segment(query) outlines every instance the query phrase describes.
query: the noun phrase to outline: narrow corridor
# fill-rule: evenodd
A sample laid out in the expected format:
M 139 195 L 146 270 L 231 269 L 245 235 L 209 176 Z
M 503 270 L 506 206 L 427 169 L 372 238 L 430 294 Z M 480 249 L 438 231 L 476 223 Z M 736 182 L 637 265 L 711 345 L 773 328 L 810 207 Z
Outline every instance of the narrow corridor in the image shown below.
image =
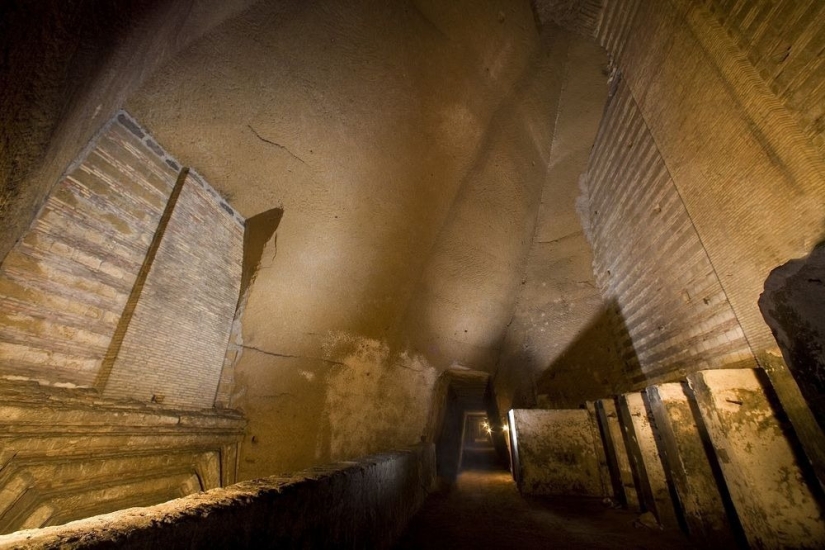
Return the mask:
M 461 549 L 516 548 L 520 550 L 556 548 L 651 549 L 692 547 L 680 533 L 665 533 L 642 526 L 635 526 L 637 515 L 629 511 L 612 509 L 595 499 L 551 498 L 521 497 L 509 471 L 472 470 L 462 472 L 451 491 L 432 495 L 412 521 L 396 549 Z

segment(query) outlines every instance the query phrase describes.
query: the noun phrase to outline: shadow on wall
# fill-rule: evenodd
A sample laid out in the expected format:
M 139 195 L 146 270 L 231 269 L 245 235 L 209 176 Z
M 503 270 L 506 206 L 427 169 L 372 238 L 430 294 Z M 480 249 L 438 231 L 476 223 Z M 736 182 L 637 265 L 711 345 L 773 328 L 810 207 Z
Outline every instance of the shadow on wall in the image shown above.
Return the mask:
M 277 230 L 284 213 L 283 208 L 274 208 L 247 219 L 245 224 L 243 264 L 239 297 L 239 306 L 241 301 L 246 294 L 260 267 L 264 249 Z M 277 235 L 272 246 L 277 251 Z
M 810 407 L 820 427 L 825 427 L 825 242 L 820 242 L 807 257 L 790 261 L 772 271 L 765 282 L 764 290 L 759 299 L 759 307 L 779 346 L 786 362 Z
M 558 358 L 545 368 L 536 383 L 536 392 L 539 397 L 539 406 L 547 408 L 576 408 L 585 401 L 597 399 L 638 389 L 645 385 L 645 379 L 622 313 L 616 301 L 611 299 L 591 320 Z

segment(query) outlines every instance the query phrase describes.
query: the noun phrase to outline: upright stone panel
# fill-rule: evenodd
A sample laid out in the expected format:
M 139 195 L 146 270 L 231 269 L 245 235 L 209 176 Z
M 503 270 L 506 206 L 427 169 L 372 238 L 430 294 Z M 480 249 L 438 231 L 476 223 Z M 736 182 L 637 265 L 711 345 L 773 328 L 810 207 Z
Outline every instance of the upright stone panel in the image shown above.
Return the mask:
M 616 497 L 622 505 L 632 510 L 639 510 L 639 500 L 627 451 L 618 417 L 615 401 L 611 399 L 603 399 L 596 402 L 596 407 L 602 435 L 605 441 L 606 456 L 610 470 L 611 479 Z
M 702 419 L 718 456 L 727 486 L 750 545 L 757 548 L 825 548 L 825 526 L 821 505 L 807 483 L 802 466 L 797 460 L 792 443 L 788 438 L 792 432 L 786 422 L 780 419 L 771 404 L 762 379 L 755 370 L 749 369 L 700 371 L 688 377 L 688 383 L 695 396 Z
M 520 471 L 517 477 L 520 492 L 527 494 L 602 497 L 604 493 L 598 459 L 595 450 L 590 417 L 586 410 L 514 410 L 513 415 Z
M 678 528 L 678 521 L 672 500 L 665 471 L 661 460 L 652 425 L 641 393 L 629 393 L 618 397 L 618 408 L 629 456 L 635 471 L 641 500 L 645 508 L 656 516 L 664 528 Z
M 603 494 L 610 498 L 615 498 L 615 493 L 611 478 L 605 447 L 605 441 L 601 434 L 601 429 L 599 424 L 598 415 L 596 408 L 596 403 L 588 400 L 585 404 L 590 420 L 591 431 L 593 435 L 594 448 L 599 467 Z
M 732 548 L 737 546 L 711 462 L 717 463 L 715 456 L 709 457 L 693 412 L 686 389 L 682 383 L 669 383 L 648 387 L 645 393 L 662 443 L 662 459 L 674 484 L 691 538 L 708 546 Z

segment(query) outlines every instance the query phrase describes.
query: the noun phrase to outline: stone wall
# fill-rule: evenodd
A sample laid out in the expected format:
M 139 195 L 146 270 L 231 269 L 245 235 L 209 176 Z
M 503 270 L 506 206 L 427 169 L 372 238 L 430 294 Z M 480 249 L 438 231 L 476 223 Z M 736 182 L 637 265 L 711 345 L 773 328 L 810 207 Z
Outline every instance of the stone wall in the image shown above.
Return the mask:
M 756 305 L 764 283 L 773 267 L 805 255 L 825 237 L 825 202 L 825 160 L 815 127 L 821 105 L 818 88 L 807 88 L 820 77 L 819 63 L 809 54 L 825 36 L 825 27 L 814 23 L 823 11 L 807 3 L 779 2 L 770 7 L 742 2 L 713 2 L 713 14 L 706 5 L 685 0 L 642 2 L 635 0 L 607 0 L 596 34 L 611 56 L 614 70 L 613 85 L 618 94 L 629 92 L 658 155 L 694 229 L 699 242 L 717 280 L 754 359 L 749 358 L 728 311 L 708 321 L 707 329 L 716 328 L 716 321 L 727 322 L 726 334 L 690 336 L 695 324 L 675 330 L 672 351 L 704 354 L 703 345 L 734 346 L 719 358 L 719 366 L 745 366 L 754 360 L 769 373 L 774 387 L 822 481 L 825 477 L 825 438 L 782 359 L 775 340 Z M 677 379 L 682 368 L 676 354 L 646 374 L 643 349 L 650 344 L 658 345 L 656 331 L 666 333 L 683 321 L 668 311 L 685 307 L 673 300 L 673 280 L 652 278 L 639 296 L 665 313 L 649 334 L 627 336 L 625 349 L 639 355 L 640 365 L 634 381 L 642 387 L 646 380 Z M 668 264 L 672 260 L 666 249 L 638 255 L 632 265 Z M 658 233 L 626 216 L 621 225 L 638 228 L 645 241 L 657 239 Z M 647 171 L 650 158 L 626 165 L 632 178 Z M 629 268 L 609 269 L 609 279 L 635 278 Z M 628 155 L 615 140 L 604 163 Z M 698 264 L 686 259 L 678 277 L 697 268 Z M 619 330 L 628 312 L 620 307 L 615 318 Z M 623 242 L 607 238 L 605 249 L 622 248 Z M 693 302 L 698 298 L 685 287 L 683 302 Z M 595 159 L 589 170 L 599 169 Z M 604 289 L 615 283 L 603 282 Z M 649 177 L 639 181 L 652 184 Z
M 803 116 L 815 119 L 819 103 L 805 99 L 798 112 L 790 108 L 765 79 L 767 73 L 751 61 L 760 56 L 741 49 L 710 12 L 700 4 L 679 0 L 652 3 L 612 0 L 607 3 L 598 36 L 611 53 L 668 173 L 753 352 L 758 355 L 777 346 L 758 310 L 757 300 L 769 271 L 789 259 L 807 254 L 822 237 L 825 206 L 821 200 L 825 178 L 825 165 L 821 150 L 799 122 Z M 825 33 L 822 27 L 799 21 L 794 31 L 780 31 L 786 37 L 795 36 L 794 45 L 813 44 Z M 775 34 L 792 2 L 781 2 L 765 23 Z M 748 14 L 743 23 L 747 24 L 759 10 L 742 11 L 743 2 L 723 2 L 737 16 Z M 799 86 L 815 66 L 804 65 Z M 793 54 L 784 61 L 792 64 Z M 800 98 L 809 97 L 800 89 Z
M 53 191 L 28 232 L 9 254 L 0 268 L 0 370 L 3 374 L 85 386 L 94 385 L 104 357 L 142 265 L 180 168 L 167 155 L 158 155 L 149 145 L 148 139 L 124 114 L 107 126 L 84 157 Z
M 818 2 L 801 2 L 793 0 L 782 0 L 775 2 L 755 2 L 747 0 L 704 0 L 703 4 L 746 56 L 761 78 L 792 115 L 806 137 L 821 150 L 825 152 L 825 72 L 823 68 L 822 50 L 825 45 L 825 4 Z
M 32 383 L 4 383 L 0 387 L 0 528 L 1 533 L 62 523 L 131 506 L 143 506 L 234 483 L 237 466 L 238 446 L 246 424 L 238 413 L 187 412 L 156 406 L 103 400 L 91 390 L 75 390 L 52 388 Z
M 170 201 L 168 223 L 162 223 L 158 246 L 145 278 L 131 296 L 134 306 L 119 342 L 104 393 L 108 396 L 162 402 L 175 406 L 211 408 L 214 401 L 240 289 L 243 246 L 243 222 L 217 194 L 193 172 L 186 175 L 174 204 Z
M 587 410 L 539 410 L 513 409 L 511 417 L 513 436 L 518 443 L 515 447 L 518 456 L 514 463 L 519 465 L 515 475 L 520 492 L 527 494 L 565 496 L 605 497 L 609 479 L 603 479 L 598 451 L 601 441 L 593 437 L 598 432 Z
M 6 377 L 32 379 L 47 383 L 99 388 L 106 396 L 161 402 L 174 406 L 209 408 L 213 405 L 239 293 L 243 245 L 243 220 L 209 185 L 191 171 L 183 170 L 127 113 L 120 113 L 105 128 L 50 196 L 25 237 L 14 247 L 0 268 L 0 373 Z
M 607 314 L 621 340 L 621 351 L 626 377 L 623 383 L 628 387 L 644 385 L 647 380 L 671 379 L 689 372 L 753 360 L 744 335 L 671 176 L 628 86 L 620 81 L 606 110 L 585 177 L 589 208 L 587 213 L 594 252 L 594 271 L 607 301 L 615 305 Z
M 108 123 L 53 191 L 24 238 L 11 251 L 0 268 L 0 496 L 0 529 L 6 532 L 21 528 L 55 524 L 128 506 L 147 505 L 236 481 L 238 446 L 246 424 L 236 413 L 180 412 L 182 408 L 212 409 L 240 288 L 244 222 L 209 185 L 168 156 L 136 122 L 123 112 Z
M 577 211 L 580 175 L 587 167 L 591 146 L 598 130 L 607 97 L 605 70 L 607 59 L 599 46 L 564 32 L 556 47 L 560 58 L 561 90 L 547 99 L 557 102 L 557 112 L 536 221 L 517 296 L 501 348 L 495 377 L 496 393 L 500 410 L 528 406 L 546 400 L 556 407 L 579 407 L 582 397 L 596 398 L 612 392 L 620 383 L 621 370 L 614 340 L 605 315 L 606 308 L 592 272 L 593 255 Z
M 435 463 L 432 445 L 420 445 L 411 449 L 363 458 L 356 461 L 321 466 L 289 476 L 275 476 L 241 483 L 148 508 L 135 508 L 75 522 L 62 527 L 22 532 L 0 538 L 0 548 L 42 548 L 46 547 L 77 548 L 187 548 L 386 548 L 392 545 L 421 505 L 434 480 Z

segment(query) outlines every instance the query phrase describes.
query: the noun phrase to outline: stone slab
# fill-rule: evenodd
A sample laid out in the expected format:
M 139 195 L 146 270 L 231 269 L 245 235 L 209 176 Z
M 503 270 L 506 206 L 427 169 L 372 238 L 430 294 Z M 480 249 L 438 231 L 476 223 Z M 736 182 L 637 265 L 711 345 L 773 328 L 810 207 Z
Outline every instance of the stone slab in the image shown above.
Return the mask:
M 618 416 L 615 401 L 611 399 L 603 399 L 596 402 L 596 406 L 601 432 L 605 442 L 605 447 L 614 493 L 620 504 L 632 510 L 639 510 L 639 504 L 638 495 Z
M 641 502 L 646 510 L 652 512 L 664 528 L 678 528 L 679 524 L 676 512 L 674 508 L 667 478 L 660 456 L 653 425 L 651 421 L 641 393 L 628 393 L 618 397 L 618 409 L 629 457 L 634 470 Z
M 718 456 L 727 486 L 750 545 L 759 548 L 825 548 L 825 526 L 821 506 L 806 479 L 805 465 L 797 460 L 790 428 L 773 407 L 769 398 L 769 387 L 758 371 L 751 369 L 728 369 L 696 372 L 688 377 L 688 383 L 695 397 L 702 419 Z
M 244 482 L 178 499 L 152 507 L 127 509 L 70 523 L 63 526 L 24 531 L 0 537 L 0 549 L 62 548 L 67 549 L 113 548 L 138 549 L 159 548 L 176 549 L 211 548 L 386 548 L 392 545 L 423 502 L 436 473 L 433 444 L 422 444 L 405 451 L 398 451 L 310 469 L 288 476 L 276 476 Z
M 692 539 L 708 547 L 727 548 L 736 547 L 736 542 L 720 488 L 717 473 L 721 476 L 715 455 L 708 453 L 694 415 L 687 389 L 683 383 L 667 383 L 649 387 L 646 391 L 646 399 L 654 419 L 662 445 L 662 458 L 667 472 L 674 485 L 687 530 Z M 735 511 L 731 511 L 735 522 Z M 727 491 L 723 484 L 722 490 Z
M 530 410 L 518 409 L 513 411 L 514 425 L 518 443 L 519 473 L 517 477 L 519 489 L 523 494 L 570 496 L 604 497 L 598 459 L 595 450 L 590 417 L 586 410 Z

